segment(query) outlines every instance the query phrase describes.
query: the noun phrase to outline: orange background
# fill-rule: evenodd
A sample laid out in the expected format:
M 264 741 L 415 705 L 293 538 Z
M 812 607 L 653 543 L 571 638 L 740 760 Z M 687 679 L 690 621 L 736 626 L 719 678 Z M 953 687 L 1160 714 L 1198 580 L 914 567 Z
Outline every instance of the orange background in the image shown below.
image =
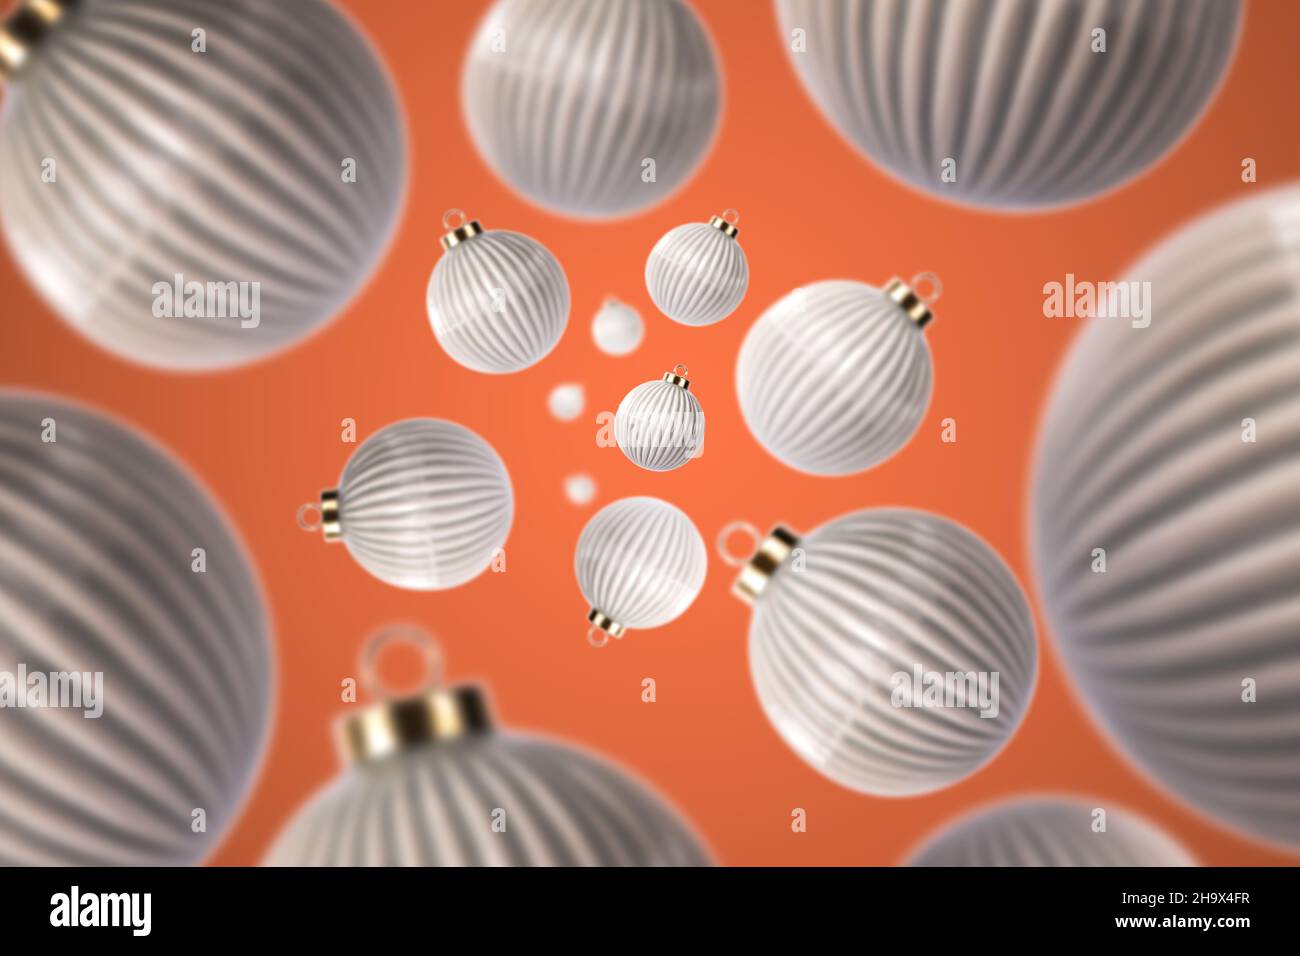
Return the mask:
M 970 779 L 930 796 L 895 801 L 858 795 L 824 779 L 789 752 L 766 723 L 750 686 L 746 646 L 749 610 L 729 594 L 732 571 L 714 558 L 701 597 L 678 622 L 594 650 L 584 641 L 586 608 L 571 570 L 574 542 L 595 508 L 626 494 L 654 494 L 685 508 L 709 542 L 733 518 L 806 530 L 849 510 L 895 503 L 930 509 L 968 525 L 1004 554 L 1035 601 L 1025 541 L 1028 467 L 1040 405 L 1077 321 L 1042 317 L 1042 285 L 1069 272 L 1095 281 L 1113 277 L 1163 235 L 1204 210 L 1300 174 L 1294 37 L 1300 29 L 1300 6 L 1291 0 L 1250 0 L 1241 44 L 1225 85 L 1194 132 L 1149 174 L 1093 203 L 1043 215 L 998 216 L 949 206 L 898 186 L 841 141 L 808 100 L 789 66 L 770 3 L 753 0 L 695 0 L 725 69 L 725 102 L 718 140 L 696 177 L 665 205 L 628 220 L 603 225 L 567 221 L 528 206 L 492 177 L 469 142 L 460 114 L 458 81 L 463 52 L 486 2 L 348 1 L 400 84 L 411 135 L 411 179 L 401 231 L 369 286 L 325 333 L 269 361 L 226 374 L 174 375 L 129 365 L 97 350 L 53 317 L 6 257 L 0 256 L 4 324 L 0 382 L 62 393 L 110 410 L 162 440 L 204 477 L 248 542 L 260 569 L 273 616 L 279 670 L 277 711 L 269 753 L 243 815 L 211 862 L 252 865 L 302 800 L 340 771 L 329 730 L 363 636 L 394 618 L 421 621 L 440 635 L 453 677 L 487 680 L 502 724 L 561 736 L 617 759 L 652 781 L 694 821 L 723 864 L 893 864 L 935 826 L 989 799 L 1027 791 L 1070 791 L 1138 809 L 1177 836 L 1206 864 L 1295 863 L 1299 860 L 1225 833 L 1151 785 L 1105 742 L 1072 694 L 1040 618 L 1040 672 L 1035 699 L 1021 729 L 997 759 Z M 914 441 L 884 467 L 843 480 L 804 477 L 778 464 L 755 443 L 738 415 L 733 364 L 744 333 L 762 310 L 794 286 L 824 278 L 854 277 L 875 284 L 924 270 L 937 271 L 947 288 L 928 333 L 937 380 L 930 412 Z M 516 511 L 504 574 L 486 573 L 462 588 L 429 594 L 395 590 L 366 574 L 343 549 L 297 530 L 295 508 L 335 482 L 353 446 L 340 443 L 340 419 L 355 417 L 361 440 L 389 422 L 412 416 L 453 418 L 485 436 L 502 455 L 515 481 Z M 441 213 L 455 205 L 492 227 L 524 231 L 548 245 L 568 271 L 573 306 L 568 334 L 545 362 L 514 376 L 489 378 L 454 365 L 437 346 L 424 313 L 424 288 L 437 256 Z M 752 282 L 742 308 L 718 326 L 694 330 L 659 317 L 643 288 L 644 257 L 663 231 L 727 208 L 738 208 Z M 594 415 L 679 362 L 686 363 L 709 420 L 706 455 L 673 474 L 651 475 L 595 441 Z M 606 358 L 591 343 L 590 318 L 611 293 L 636 306 L 647 320 L 646 342 L 627 358 Z M 586 385 L 588 414 L 575 423 L 558 423 L 545 408 L 550 388 L 568 380 Z M 563 478 L 581 470 L 594 476 L 600 492 L 591 506 L 575 507 L 563 496 Z M 1246 155 L 1258 160 L 1260 185 L 1243 185 L 1239 165 Z M 940 443 L 940 420 L 958 421 L 959 442 Z M 808 810 L 807 833 L 790 832 L 793 807 Z M 640 681 L 656 678 L 658 702 L 641 703 Z

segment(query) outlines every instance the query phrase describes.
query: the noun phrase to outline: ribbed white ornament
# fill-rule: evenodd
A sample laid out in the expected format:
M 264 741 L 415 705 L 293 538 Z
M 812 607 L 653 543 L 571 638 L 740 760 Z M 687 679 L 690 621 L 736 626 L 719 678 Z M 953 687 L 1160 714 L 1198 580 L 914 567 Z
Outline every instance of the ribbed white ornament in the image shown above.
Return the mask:
M 494 730 L 482 690 L 470 684 L 442 688 L 435 683 L 417 696 L 384 699 L 342 724 L 344 747 L 352 762 L 344 774 L 310 800 L 281 833 L 264 863 L 271 866 L 706 866 L 710 858 L 687 824 L 645 784 L 605 760 L 558 742 Z
M 808 764 L 843 786 L 876 796 L 907 796 L 938 790 L 967 777 L 993 758 L 1013 735 L 1030 701 L 1036 676 L 1037 652 L 1032 615 L 1014 574 L 991 548 L 967 529 L 936 515 L 904 509 L 876 509 L 842 515 L 799 540 L 786 529 L 775 528 L 744 569 L 733 590 L 754 606 L 749 639 L 751 672 L 760 704 L 780 736 Z M 943 698 L 943 707 L 916 691 L 937 675 L 970 675 L 966 698 Z
M 1076 798 L 1022 798 L 998 803 L 949 825 L 925 842 L 907 861 L 911 867 L 1177 867 L 1198 865 L 1189 852 L 1169 835 L 1149 821 L 1127 809 L 1107 806 L 1107 801 L 1085 802 Z M 1105 831 L 1096 830 L 1097 809 L 1105 810 Z
M 1146 318 L 1093 318 L 1085 326 L 1059 374 L 1040 428 L 1033 486 L 1034 568 L 1054 636 L 1070 673 L 1093 712 L 1130 757 L 1168 788 L 1220 822 L 1263 839 L 1300 847 L 1300 449 L 1300 186 L 1294 185 L 1225 207 L 1179 231 L 1129 271 L 1126 278 L 1150 306 Z M 1104 549 L 1105 571 L 1099 574 L 1096 549 Z
M 597 644 L 606 642 L 599 632 L 620 638 L 627 628 L 644 629 L 662 626 L 677 618 L 693 603 L 703 585 L 707 569 L 707 553 L 698 529 L 684 512 L 667 502 L 651 497 L 628 497 L 609 504 L 594 515 L 583 529 L 575 553 L 575 569 L 580 589 L 591 608 L 588 618 L 594 627 L 588 638 Z
M 8 79 L 0 137 L 0 211 L 11 254 L 52 308 L 97 345 L 128 360 L 170 369 L 202 370 L 246 364 L 303 339 L 336 315 L 367 280 L 390 240 L 406 185 L 405 125 L 394 88 L 373 48 L 348 17 L 326 2 L 268 3 L 263 0 L 39 0 L 18 9 L 9 33 L 42 32 Z M 191 50 L 191 30 L 206 30 L 206 52 Z M 55 23 L 46 23 L 39 12 L 69 8 Z M 6 71 L 4 53 L 18 48 L 0 42 L 0 75 Z
M 592 333 L 595 344 L 603 353 L 614 356 L 630 354 L 640 345 L 644 335 L 644 323 L 640 314 L 636 309 L 616 299 L 607 298 L 593 320 Z
M 193 864 L 203 860 L 236 819 L 262 755 L 270 718 L 275 673 L 268 621 L 256 572 L 224 513 L 181 464 L 150 440 L 94 411 L 46 395 L 0 391 L 0 671 L 13 678 L 22 701 L 36 673 L 74 675 L 103 709 L 99 717 L 83 716 L 96 701 L 70 698 L 71 707 L 27 707 L 10 698 L 0 710 L 0 865 L 112 866 Z M 206 830 L 194 832 L 195 810 L 205 813 Z
M 696 14 L 681 0 L 498 0 L 482 21 L 469 47 L 462 77 L 462 101 L 466 121 L 477 150 L 500 177 L 528 200 L 552 211 L 584 218 L 609 219 L 640 212 L 664 200 L 690 178 L 713 140 L 720 107 L 720 79 L 713 47 Z
M 371 574 L 395 586 L 416 590 L 440 590 L 459 586 L 486 570 L 502 548 L 512 524 L 514 505 L 510 476 L 495 449 L 476 433 L 454 422 L 434 419 L 409 419 L 386 426 L 362 443 L 348 461 L 336 491 L 323 492 L 320 505 L 304 505 L 298 517 L 305 530 L 323 530 L 327 540 L 342 540 L 355 559 Z
M 570 302 L 568 282 L 563 269 L 551 252 L 531 237 L 510 231 L 483 231 L 478 221 L 466 222 L 462 213 L 453 209 L 443 219 L 449 230 L 442 238 L 444 253 L 431 273 L 426 299 L 428 316 L 439 343 L 452 359 L 471 370 L 488 373 L 513 373 L 529 367 L 543 359 L 559 341 L 568 323 Z
M 775 0 L 782 33 L 794 67 L 814 102 L 837 130 L 871 160 L 904 181 L 932 195 L 963 204 L 1005 209 L 1041 208 L 1082 201 L 1123 184 L 1156 164 L 1194 125 L 1224 77 L 1240 31 L 1241 5 L 1237 0 L 835 0 Z M 793 47 L 794 30 L 802 31 L 800 48 Z M 1098 30 L 1104 31 L 1105 52 L 1098 49 Z
M 752 434 L 767 451 L 790 468 L 816 475 L 835 476 L 865 471 L 889 459 L 909 441 L 925 416 L 932 390 L 931 356 L 921 328 L 932 318 L 927 304 L 937 298 L 937 292 L 923 300 L 896 278 L 881 290 L 857 281 L 821 281 L 794 291 L 766 310 L 746 334 L 737 361 L 737 388 L 742 414 Z
M 734 210 L 728 210 L 721 216 L 714 216 L 706 223 L 691 223 L 675 227 L 659 239 L 647 259 L 645 274 L 647 290 L 658 309 L 672 321 L 691 326 L 707 326 L 723 320 L 739 306 L 747 291 L 749 276 L 747 260 L 738 240 L 737 215 Z
M 615 416 L 615 438 L 625 456 L 636 465 L 650 471 L 669 471 L 680 467 L 699 454 L 704 440 L 705 418 L 699 402 L 690 391 L 691 382 L 686 378 L 687 369 L 680 364 L 660 379 L 644 383 L 631 390 L 620 403 Z

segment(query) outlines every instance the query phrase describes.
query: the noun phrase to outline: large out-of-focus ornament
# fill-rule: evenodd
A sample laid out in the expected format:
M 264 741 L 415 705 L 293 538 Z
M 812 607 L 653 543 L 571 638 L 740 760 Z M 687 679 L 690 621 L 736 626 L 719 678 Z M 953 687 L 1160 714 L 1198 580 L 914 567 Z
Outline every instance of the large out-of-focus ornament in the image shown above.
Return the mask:
M 280 834 L 264 863 L 273 866 L 709 866 L 709 856 L 687 824 L 645 784 L 605 760 L 552 740 L 495 730 L 483 690 L 472 684 L 442 686 L 436 647 L 425 632 L 404 628 L 380 632 L 362 662 L 362 677 L 378 701 L 339 722 L 340 740 L 349 765 L 342 775 L 309 801 Z M 425 689 L 409 696 L 393 696 L 373 674 L 374 650 L 396 637 L 414 638 L 427 649 L 435 666 Z
M 699 454 L 704 440 L 705 417 L 698 401 L 690 391 L 687 367 L 679 365 L 660 379 L 644 383 L 631 390 L 620 403 L 615 416 L 615 437 L 620 448 L 628 459 L 641 468 L 652 471 L 669 471 L 680 467 Z
M 457 423 L 434 419 L 412 419 L 395 422 L 370 436 L 350 457 L 335 490 L 323 491 L 319 504 L 305 504 L 299 511 L 299 523 L 307 531 L 322 531 L 326 541 L 342 540 L 355 559 L 370 573 L 391 585 L 414 590 L 440 590 L 460 586 L 485 570 L 500 553 L 513 521 L 514 501 L 510 478 L 500 456 L 481 436 Z
M 592 517 L 583 529 L 575 553 L 575 569 L 581 592 L 590 605 L 588 640 L 597 647 L 607 642 L 609 637 L 621 638 L 627 628 L 644 629 L 662 626 L 674 620 L 692 604 L 702 588 L 707 570 L 707 553 L 698 529 L 686 514 L 670 503 L 651 497 L 628 497 L 609 504 Z
M 760 543 L 747 564 L 726 552 L 728 538 L 741 529 L 758 541 L 756 529 L 744 524 L 729 525 L 719 537 L 719 549 L 727 563 L 745 565 L 732 590 L 753 607 L 749 640 L 751 673 L 760 703 L 779 735 L 807 763 L 842 786 L 878 796 L 906 796 L 938 790 L 967 777 L 993 758 L 1013 735 L 1029 704 L 1036 676 L 1037 652 L 1032 615 L 1014 574 L 991 548 L 966 528 L 934 514 L 902 509 L 880 509 L 844 514 L 801 539 L 779 525 Z
M 712 45 L 695 12 L 682 0 L 641 0 L 611 3 L 607 0 L 498 0 L 484 17 L 470 45 L 462 77 L 462 106 L 471 137 L 483 158 L 506 183 L 530 201 L 552 211 L 583 218 L 608 219 L 639 212 L 666 199 L 690 177 L 706 153 L 716 130 L 721 98 L 719 72 Z
M 3 391 L 0 402 L 0 865 L 114 866 L 194 864 L 204 859 L 236 818 L 262 754 L 269 724 L 274 677 L 268 620 L 254 567 L 225 514 L 181 464 L 142 435 L 89 409 L 40 394 Z
M 707 326 L 723 320 L 739 306 L 748 288 L 749 272 L 746 257 L 738 239 L 738 214 L 732 209 L 719 216 L 714 216 L 706 223 L 688 223 L 669 230 L 654 246 L 647 260 L 645 274 L 647 290 L 658 309 L 672 321 L 691 326 Z
M 854 280 L 821 281 L 795 290 L 767 309 L 747 332 L 738 356 L 736 376 L 741 412 L 752 434 L 769 453 L 791 468 L 815 475 L 843 476 L 875 467 L 898 452 L 917 430 L 929 405 L 932 388 L 932 359 L 922 330 L 933 317 L 929 307 L 941 292 L 936 278 L 928 274 L 914 278 L 912 287 L 895 277 L 882 290 Z
M 563 335 L 569 319 L 569 288 L 565 272 L 553 254 L 537 240 L 519 233 L 500 230 L 484 231 L 478 221 L 467 221 L 460 210 L 450 210 L 442 220 L 448 231 L 440 241 L 445 252 L 434 268 L 427 287 L 426 304 L 430 323 L 441 346 L 454 361 L 472 370 L 487 373 L 513 373 L 532 366 L 548 355 Z
M 7 84 L 0 136 L 0 217 L 12 256 L 54 310 L 97 345 L 126 359 L 167 369 L 202 370 L 246 364 L 299 341 L 334 317 L 370 276 L 393 233 L 406 184 L 406 136 L 399 102 L 383 64 L 351 19 L 327 2 L 269 3 L 262 0 L 23 0 L 0 34 L 0 76 Z
M 639 312 L 631 306 L 611 297 L 607 298 L 593 320 L 592 333 L 595 344 L 603 353 L 614 356 L 630 354 L 640 345 L 644 335 L 644 322 Z
M 929 867 L 1176 867 L 1197 865 L 1193 857 L 1177 841 L 1150 822 L 1128 810 L 1089 803 L 1073 798 L 1021 798 L 993 805 L 948 826 L 930 838 L 910 856 L 907 865 Z
M 1156 164 L 1192 127 L 1221 83 L 1238 39 L 1242 5 L 1236 0 L 984 0 L 775 0 L 781 28 L 793 64 L 811 98 L 839 132 L 871 160 L 904 181 L 932 195 L 964 204 L 1003 209 L 1034 209 L 1082 201 L 1127 182 Z
M 1128 755 L 1166 787 L 1224 824 L 1264 839 L 1300 847 L 1300 370 L 1300 186 L 1294 185 L 1225 207 L 1174 234 L 1115 285 L 1126 297 L 1097 304 L 1059 373 L 1040 428 L 1033 483 L 1032 525 L 1034 565 L 1054 639 L 1091 710 Z

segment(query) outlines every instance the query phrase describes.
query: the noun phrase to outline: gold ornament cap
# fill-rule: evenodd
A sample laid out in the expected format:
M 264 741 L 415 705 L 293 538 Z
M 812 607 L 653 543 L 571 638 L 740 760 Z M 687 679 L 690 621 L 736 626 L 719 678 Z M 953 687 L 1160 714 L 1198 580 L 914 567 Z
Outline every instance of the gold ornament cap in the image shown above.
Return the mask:
M 0 80 L 16 74 L 28 60 L 32 51 L 61 19 L 79 4 L 79 0 L 24 0 L 0 27 Z
M 484 231 L 478 220 L 468 220 L 464 212 L 458 209 L 452 209 L 445 213 L 442 220 L 443 227 L 448 230 L 441 238 L 440 242 L 444 250 L 449 250 L 460 243 L 480 234 Z
M 779 525 L 772 528 L 765 537 L 760 537 L 758 530 L 752 525 L 745 522 L 734 522 L 721 529 L 716 546 L 724 562 L 741 569 L 732 587 L 732 593 L 751 605 L 758 599 L 770 580 L 798 545 L 799 537 L 788 529 Z M 755 546 L 751 555 L 747 560 L 728 551 L 726 545 L 727 540 L 736 533 L 743 533 L 753 541 Z
M 353 763 L 368 763 L 407 750 L 492 731 L 492 723 L 487 698 L 479 686 L 466 684 L 441 687 L 442 657 L 436 642 L 428 632 L 416 625 L 402 624 L 386 628 L 375 634 L 366 644 L 361 657 L 361 682 L 378 701 L 357 714 L 344 717 L 337 724 L 338 741 L 346 759 Z M 394 696 L 377 677 L 374 664 L 383 648 L 396 641 L 414 643 L 424 654 L 428 670 L 425 690 L 405 696 Z
M 942 286 L 937 276 L 932 273 L 921 273 L 913 278 L 910 285 L 897 277 L 891 278 L 883 288 L 884 293 L 902 309 L 916 324 L 919 329 L 923 329 L 934 317 L 930 307 L 942 294 Z
M 587 619 L 592 626 L 589 630 L 587 637 L 592 646 L 601 647 L 605 645 L 610 637 L 618 639 L 622 637 L 626 630 L 625 626 L 617 622 L 598 609 L 593 607 L 587 615 Z
M 707 223 L 721 231 L 730 238 L 736 239 L 739 231 L 737 225 L 739 218 L 739 213 L 733 209 L 727 209 L 720 215 L 711 216 Z
M 689 370 L 684 364 L 678 364 L 670 371 L 665 373 L 662 380 L 669 383 L 680 387 L 685 390 L 689 390 L 691 383 L 687 376 Z
M 311 532 L 320 531 L 326 541 L 336 541 L 342 538 L 339 492 L 335 489 L 321 491 L 319 502 L 308 502 L 299 507 L 296 520 L 303 530 Z

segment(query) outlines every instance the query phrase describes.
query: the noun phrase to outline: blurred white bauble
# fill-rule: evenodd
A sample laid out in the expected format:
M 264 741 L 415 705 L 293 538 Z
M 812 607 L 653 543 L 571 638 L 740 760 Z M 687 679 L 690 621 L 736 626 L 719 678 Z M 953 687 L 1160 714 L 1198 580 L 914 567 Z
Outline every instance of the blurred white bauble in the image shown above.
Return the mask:
M 714 216 L 706 223 L 689 223 L 676 227 L 661 237 L 649 254 L 645 269 L 646 287 L 657 308 L 672 321 L 691 326 L 707 326 L 723 320 L 739 306 L 748 288 L 749 274 L 746 256 L 738 240 L 737 215 L 734 210 L 728 210 L 721 216 Z
M 553 388 L 548 397 L 548 407 L 552 415 L 557 419 L 563 421 L 572 421 L 582 414 L 585 406 L 585 390 L 582 385 L 574 383 L 564 383 Z
M 474 432 L 454 422 L 434 419 L 409 419 L 390 424 L 365 440 L 349 458 L 336 490 L 322 492 L 319 505 L 303 505 L 298 522 L 308 531 L 322 530 L 326 541 L 342 540 L 354 558 L 370 573 L 393 586 L 416 590 L 441 590 L 458 586 L 481 574 L 499 554 L 511 527 L 514 510 L 512 486 L 504 464 L 490 444 Z
M 925 416 L 932 390 L 932 359 L 922 329 L 932 318 L 928 305 L 938 297 L 938 287 L 932 276 L 918 276 L 913 283 L 928 294 L 924 299 L 897 278 L 890 281 L 883 290 L 852 280 L 821 281 L 795 290 L 766 310 L 748 331 L 738 355 L 736 376 L 741 412 L 753 436 L 770 454 L 791 468 L 814 475 L 839 476 L 867 470 L 889 459 L 909 441 Z
M 595 645 L 607 642 L 607 636 L 621 637 L 627 628 L 644 629 L 662 626 L 677 618 L 692 604 L 702 588 L 707 570 L 707 553 L 698 529 L 686 514 L 670 503 L 652 497 L 629 497 L 605 506 L 590 519 L 582 531 L 575 553 L 575 570 L 581 592 L 591 607 L 587 620 L 594 626 L 588 637 Z
M 12 257 L 55 312 L 100 347 L 134 362 L 172 370 L 205 370 L 245 365 L 303 340 L 335 317 L 371 276 L 393 233 L 406 189 L 406 124 L 395 89 L 377 52 L 349 16 L 329 2 L 126 0 L 24 0 L 0 44 L 0 79 L 6 87 L 0 138 L 0 218 Z M 205 30 L 205 50 L 191 50 L 192 30 Z
M 775 0 L 784 43 L 807 92 L 836 129 L 870 159 L 900 179 L 932 195 L 959 203 L 999 209 L 1033 209 L 1079 202 L 1117 187 L 1150 169 L 1191 129 L 1221 84 L 1237 42 L 1243 5 L 1235 0 L 895 0 Z
M 1012 737 L 1028 707 L 1036 678 L 1037 650 L 1032 614 L 1014 574 L 992 549 L 969 530 L 940 516 L 906 509 L 875 509 L 845 514 L 800 539 L 779 526 L 761 543 L 737 580 L 734 592 L 753 605 L 749 642 L 751 672 L 760 704 L 779 735 L 807 763 L 844 787 L 879 796 L 907 796 L 935 791 L 964 779 L 993 758 Z
M 530 236 L 503 230 L 484 231 L 478 221 L 467 221 L 459 210 L 450 210 L 443 218 L 448 231 L 441 240 L 444 253 L 431 273 L 426 296 L 427 314 L 438 342 L 453 360 L 472 371 L 499 374 L 513 373 L 532 366 L 548 355 L 562 337 L 568 322 L 570 302 L 568 281 L 561 265 L 549 250 Z
M 659 379 L 644 383 L 631 390 L 620 403 L 615 415 L 615 438 L 620 449 L 629 460 L 643 469 L 660 472 L 674 470 L 700 454 L 704 439 L 705 417 L 699 402 L 690 390 L 691 382 L 685 377 L 688 371 L 685 366 L 679 365 Z
M 141 434 L 90 409 L 36 393 L 0 391 L 0 866 L 173 866 L 200 863 L 235 823 L 263 754 L 271 717 L 275 678 L 269 621 L 256 571 L 227 516 L 197 480 L 172 456 Z M 44 675 L 51 697 L 31 697 L 37 675 Z M 207 827 L 194 830 L 199 810 Z M 71 706 L 49 706 L 56 696 Z
M 600 351 L 611 356 L 620 356 L 632 353 L 641 343 L 644 336 L 644 323 L 639 311 L 615 298 L 607 298 L 591 323 L 593 340 Z
M 463 111 L 474 144 L 491 169 L 527 200 L 554 212 L 583 218 L 610 219 L 640 212 L 666 199 L 690 178 L 713 140 L 720 110 L 721 82 L 713 47 L 695 12 L 682 0 L 497 0 L 480 24 L 468 51 L 461 82 Z
M 1033 563 L 1053 635 L 1074 681 L 1095 715 L 1128 755 L 1159 782 L 1220 822 L 1259 838 L 1300 848 L 1300 374 L 1300 186 L 1294 185 L 1228 206 L 1179 230 L 1134 267 L 1116 288 L 1130 292 L 1129 315 L 1090 319 L 1060 371 L 1041 424 L 1033 484 Z M 1150 308 L 1131 308 L 1139 294 Z
M 592 477 L 586 474 L 579 473 L 567 476 L 564 482 L 565 497 L 574 505 L 581 506 L 588 504 L 594 499 L 597 491 L 596 483 Z
M 953 823 L 925 841 L 907 860 L 909 866 L 932 867 L 1173 867 L 1196 866 L 1196 861 L 1182 845 L 1149 821 L 1127 809 L 1106 807 L 1105 802 L 1091 803 L 1075 798 L 1032 797 L 1008 800 L 983 809 Z

